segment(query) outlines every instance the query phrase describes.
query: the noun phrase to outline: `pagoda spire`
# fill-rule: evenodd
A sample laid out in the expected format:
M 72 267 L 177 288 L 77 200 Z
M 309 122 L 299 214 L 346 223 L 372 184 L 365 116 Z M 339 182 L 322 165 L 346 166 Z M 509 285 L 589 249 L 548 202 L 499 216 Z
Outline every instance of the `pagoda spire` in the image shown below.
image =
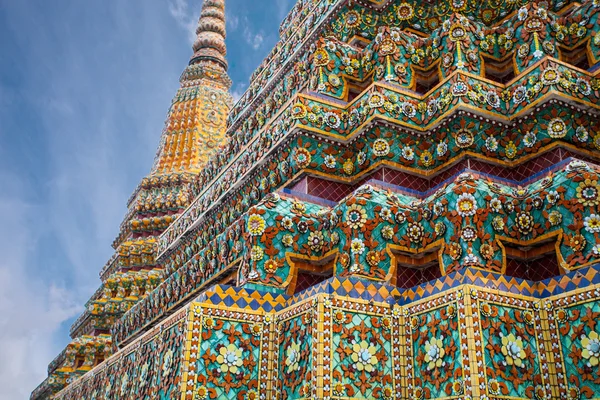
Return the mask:
M 219 65 L 227 72 L 228 66 L 226 59 L 227 52 L 225 42 L 226 34 L 225 0 L 204 0 L 201 14 L 196 32 L 196 39 L 193 45 L 193 49 L 194 53 L 190 60 L 190 64 L 202 63 L 203 61 Z

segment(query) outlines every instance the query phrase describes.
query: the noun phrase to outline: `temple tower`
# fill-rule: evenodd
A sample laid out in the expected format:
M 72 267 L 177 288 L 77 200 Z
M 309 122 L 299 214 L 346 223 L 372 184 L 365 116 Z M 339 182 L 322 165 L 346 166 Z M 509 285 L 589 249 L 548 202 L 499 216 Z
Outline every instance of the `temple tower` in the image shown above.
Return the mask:
M 169 272 L 156 261 L 156 243 L 159 236 L 189 205 L 199 191 L 198 174 L 211 156 L 226 143 L 226 119 L 232 105 L 232 98 L 229 92 L 231 81 L 227 74 L 225 0 L 205 0 L 199 20 L 191 59 L 180 79 L 180 87 L 172 102 L 162 134 L 155 161 L 150 174 L 141 181 L 128 202 L 128 210 L 113 245 L 115 253 L 100 272 L 102 284 L 86 304 L 86 310 L 71 327 L 72 342 L 50 364 L 48 369 L 49 377 L 32 393 L 32 398 L 46 398 L 109 357 L 113 352 L 110 331 L 116 321 L 162 282 Z

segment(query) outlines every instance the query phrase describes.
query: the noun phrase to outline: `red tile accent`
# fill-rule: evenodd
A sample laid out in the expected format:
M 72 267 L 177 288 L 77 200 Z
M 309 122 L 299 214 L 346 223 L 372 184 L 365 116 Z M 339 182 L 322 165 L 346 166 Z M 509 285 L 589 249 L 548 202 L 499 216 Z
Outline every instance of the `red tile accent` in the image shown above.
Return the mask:
M 342 183 L 330 181 L 324 179 L 313 177 L 307 177 L 307 188 L 306 193 L 310 195 L 332 201 L 339 201 L 352 192 L 354 188 L 353 186 Z
M 332 271 L 325 275 L 319 275 L 304 271 L 298 271 L 297 281 L 294 294 L 298 293 L 315 285 L 323 281 L 332 277 Z
M 534 281 L 539 281 L 560 275 L 560 271 L 556 254 L 548 254 L 534 260 L 525 260 L 507 259 L 507 264 L 506 275 Z
M 441 277 L 441 272 L 438 264 L 437 264 L 424 268 L 414 268 L 398 265 L 397 271 L 396 286 L 400 288 L 411 288 L 416 286 Z

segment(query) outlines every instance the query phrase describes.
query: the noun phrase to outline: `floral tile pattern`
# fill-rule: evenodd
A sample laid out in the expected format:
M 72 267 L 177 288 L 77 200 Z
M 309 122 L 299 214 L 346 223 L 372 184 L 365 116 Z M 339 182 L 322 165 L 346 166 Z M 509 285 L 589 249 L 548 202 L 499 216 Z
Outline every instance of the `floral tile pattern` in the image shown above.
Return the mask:
M 338 299 L 325 298 L 324 302 L 325 318 L 325 324 L 329 326 L 331 334 L 330 343 L 331 353 L 325 353 L 325 360 L 330 359 L 331 367 L 331 380 L 328 386 L 331 391 L 331 399 L 343 399 L 347 398 L 364 399 L 395 399 L 395 382 L 393 368 L 394 351 L 392 347 L 392 320 L 389 308 L 381 306 L 365 307 L 359 303 L 345 302 Z
M 315 337 L 315 310 L 312 300 L 282 315 L 283 318 L 279 319 L 277 327 L 278 339 L 278 359 L 276 375 L 279 384 L 277 389 L 281 394 L 281 400 L 296 399 L 310 399 L 313 393 L 313 375 L 316 369 L 313 357 L 313 349 L 316 344 Z
M 565 383 L 569 400 L 596 398 L 600 397 L 600 370 L 599 366 L 600 354 L 600 302 L 589 302 L 552 310 L 557 330 L 555 336 L 559 338 L 565 376 Z
M 536 331 L 534 311 L 530 309 L 508 307 L 500 303 L 487 302 L 479 300 L 479 304 L 481 328 L 484 344 L 484 356 L 488 395 L 492 398 L 503 396 L 513 398 L 532 398 L 538 390 L 543 390 L 541 373 L 539 361 L 540 353 Z
M 217 310 L 198 305 L 193 307 L 190 313 L 190 323 L 192 327 L 188 380 L 186 398 L 195 400 L 231 398 L 258 399 L 260 391 L 265 392 L 264 387 L 261 388 L 261 381 L 266 381 L 266 374 L 262 373 L 266 365 L 263 359 L 263 341 L 269 337 L 271 322 L 271 317 L 253 314 L 242 314 Z
M 460 304 L 455 300 L 425 311 L 414 307 L 408 308 L 405 314 L 409 347 L 409 353 L 410 360 L 408 374 L 413 399 L 434 399 L 455 398 L 464 394 L 463 358 L 461 352 L 461 343 L 458 312 Z

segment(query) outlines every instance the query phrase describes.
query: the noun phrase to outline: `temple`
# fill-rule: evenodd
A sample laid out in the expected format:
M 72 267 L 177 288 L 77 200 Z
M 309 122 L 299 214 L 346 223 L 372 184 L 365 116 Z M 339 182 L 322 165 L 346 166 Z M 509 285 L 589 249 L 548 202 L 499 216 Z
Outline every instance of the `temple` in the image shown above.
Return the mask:
M 600 399 L 600 71 L 600 1 L 545 0 L 299 0 L 281 25 L 279 41 L 253 75 L 248 89 L 235 105 L 231 96 L 226 47 L 225 0 L 204 0 L 191 58 L 167 116 L 154 165 L 132 195 L 110 259 L 100 272 L 101 284 L 71 329 L 71 342 L 48 366 L 48 376 L 32 394 L 30 399 L 257 399 L 470 399 Z

